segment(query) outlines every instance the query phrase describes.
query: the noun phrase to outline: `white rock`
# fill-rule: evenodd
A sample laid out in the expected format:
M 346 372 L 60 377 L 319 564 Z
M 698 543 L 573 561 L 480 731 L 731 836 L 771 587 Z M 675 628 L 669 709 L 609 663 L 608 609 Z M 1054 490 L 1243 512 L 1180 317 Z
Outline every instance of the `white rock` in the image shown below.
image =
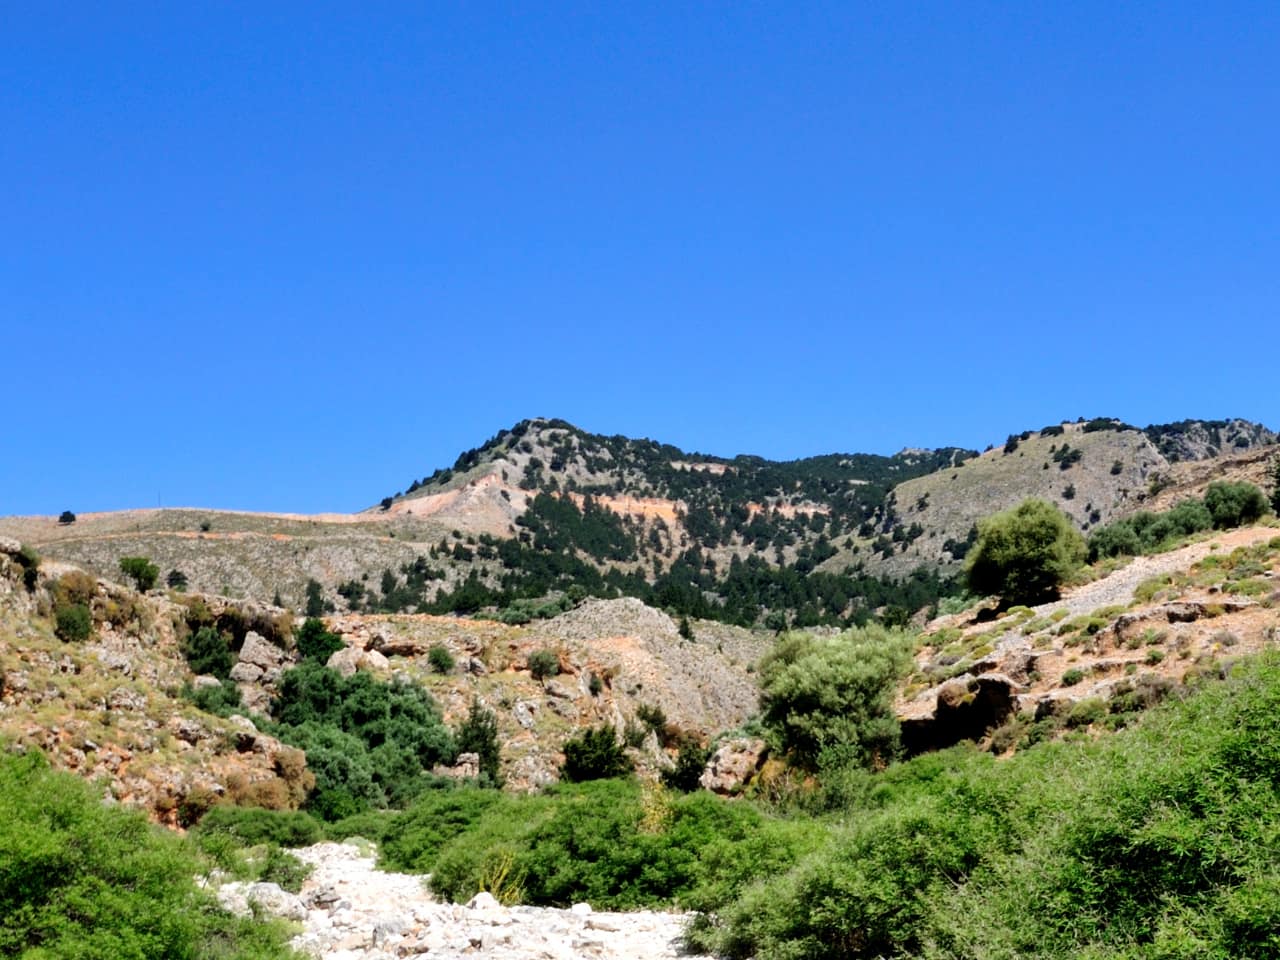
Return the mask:
M 260 909 L 288 920 L 302 921 L 307 919 L 308 912 L 306 907 L 298 896 L 285 891 L 276 883 L 256 883 L 249 886 L 245 892 L 245 899 L 251 905 L 257 905 Z
M 281 665 L 285 655 L 283 651 L 268 642 L 259 634 L 253 631 L 248 631 L 238 656 L 239 662 L 252 664 L 264 670 Z
M 472 910 L 492 910 L 500 907 L 499 903 L 489 892 L 481 891 L 472 897 L 465 906 Z
M 232 668 L 229 675 L 232 680 L 238 683 L 254 683 L 262 677 L 263 673 L 263 669 L 257 665 L 252 663 L 242 661 L 236 663 Z

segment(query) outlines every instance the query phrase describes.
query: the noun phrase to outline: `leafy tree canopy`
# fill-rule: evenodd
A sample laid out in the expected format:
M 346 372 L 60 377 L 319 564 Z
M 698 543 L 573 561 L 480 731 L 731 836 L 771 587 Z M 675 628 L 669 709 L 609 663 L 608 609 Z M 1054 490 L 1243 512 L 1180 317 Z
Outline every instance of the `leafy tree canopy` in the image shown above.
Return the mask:
M 906 668 L 915 641 L 908 633 L 870 624 L 836 636 L 818 637 L 795 633 L 783 639 L 760 665 L 762 719 L 783 752 L 797 765 L 811 770 L 828 763 L 870 765 L 891 759 L 898 749 L 899 726 L 892 709 L 893 685 Z
M 1029 498 L 1011 510 L 996 514 L 978 523 L 978 541 L 966 559 L 966 571 L 970 588 L 980 594 L 999 594 L 1005 604 L 1032 603 L 1051 599 L 1065 580 L 1084 563 L 1087 553 L 1085 543 L 1068 518 L 1049 502 Z

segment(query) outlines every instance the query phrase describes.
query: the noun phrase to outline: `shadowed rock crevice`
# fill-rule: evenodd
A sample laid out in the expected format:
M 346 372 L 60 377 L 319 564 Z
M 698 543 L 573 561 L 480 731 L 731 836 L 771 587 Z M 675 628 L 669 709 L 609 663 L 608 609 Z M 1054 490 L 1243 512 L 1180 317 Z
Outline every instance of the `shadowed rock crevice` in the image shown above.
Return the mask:
M 927 751 L 947 748 L 965 740 L 978 741 L 990 730 L 999 726 L 1009 719 L 1017 709 L 1016 683 L 1008 677 L 1000 674 L 985 674 L 977 677 L 966 675 L 948 682 L 939 688 L 932 714 L 904 720 L 902 724 L 902 742 L 906 753 L 912 756 Z

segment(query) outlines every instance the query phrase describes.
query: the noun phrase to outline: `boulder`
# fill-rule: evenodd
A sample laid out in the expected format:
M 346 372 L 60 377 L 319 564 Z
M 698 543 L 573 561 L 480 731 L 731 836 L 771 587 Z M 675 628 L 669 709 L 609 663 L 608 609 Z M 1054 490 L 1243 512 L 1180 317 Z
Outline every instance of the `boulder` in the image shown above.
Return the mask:
M 357 672 L 359 661 L 364 651 L 354 647 L 346 647 L 335 652 L 327 659 L 326 666 L 346 678 L 353 676 Z
M 284 651 L 270 643 L 258 633 L 251 631 L 246 634 L 245 639 L 238 656 L 239 662 L 250 664 L 258 667 L 263 671 L 280 666 L 285 658 Z
M 307 908 L 299 897 L 282 889 L 279 884 L 260 882 L 249 885 L 245 892 L 245 900 L 250 906 L 255 905 L 265 912 L 289 920 L 302 921 L 307 919 Z
M 566 685 L 554 679 L 549 679 L 544 682 L 543 688 L 549 697 L 565 700 L 571 700 L 576 698 L 576 692 L 572 690 Z
M 230 672 L 230 679 L 238 683 L 256 683 L 261 679 L 264 673 L 263 669 L 257 665 L 252 663 L 242 661 L 235 663 Z
M 723 794 L 737 794 L 752 780 L 763 764 L 767 754 L 767 744 L 760 738 L 736 738 L 724 742 L 716 750 L 699 780 L 701 786 L 713 792 Z
M 180 740 L 192 744 L 211 737 L 209 733 L 198 721 L 179 716 L 173 716 L 168 721 L 166 725 L 171 732 Z
M 144 695 L 128 687 L 117 687 L 108 694 L 107 705 L 109 709 L 123 711 L 140 711 L 146 708 L 147 699 Z
M 458 779 L 474 779 L 480 777 L 480 759 L 479 754 L 472 752 L 460 753 L 454 766 L 438 766 L 432 769 L 432 773 L 437 776 L 443 776 Z
M 966 674 L 941 684 L 934 693 L 934 706 L 931 712 L 903 720 L 901 727 L 903 746 L 909 754 L 948 747 L 965 740 L 978 740 L 989 730 L 1004 723 L 1018 708 L 1017 683 L 1005 674 L 985 673 L 978 676 Z
M 359 670 L 379 670 L 389 668 L 389 661 L 383 654 L 377 651 L 360 649 L 355 647 L 347 647 L 333 653 L 327 661 L 326 666 L 334 670 L 344 677 L 350 677 Z
M 524 701 L 522 700 L 515 703 L 512 709 L 513 716 L 518 724 L 525 729 L 532 729 L 535 722 L 535 714 L 538 708 L 538 703 L 535 701 Z

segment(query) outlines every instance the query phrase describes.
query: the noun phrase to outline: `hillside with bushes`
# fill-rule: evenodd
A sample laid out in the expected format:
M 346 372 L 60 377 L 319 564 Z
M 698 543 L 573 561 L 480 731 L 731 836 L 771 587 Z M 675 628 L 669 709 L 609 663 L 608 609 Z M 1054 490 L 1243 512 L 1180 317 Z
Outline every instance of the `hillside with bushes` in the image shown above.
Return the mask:
M 417 543 L 403 538 L 442 520 L 410 513 L 418 502 L 488 483 L 498 458 L 544 427 L 487 445 L 383 508 L 341 519 L 256 518 L 259 528 L 234 530 L 232 514 L 159 512 L 129 522 L 118 516 L 8 520 L 6 529 L 54 530 L 35 544 L 0 537 L 0 795 L 21 814 L 5 847 L 26 872 L 43 870 L 88 800 L 104 797 L 190 835 L 174 844 L 135 817 L 99 827 L 145 852 L 113 866 L 109 849 L 83 846 L 83 858 L 43 887 L 10 883 L 5 943 L 58 955 L 195 956 L 216 940 L 229 956 L 285 956 L 282 931 L 226 916 L 176 875 L 302 890 L 313 856 L 289 849 L 356 835 L 375 845 L 384 868 L 428 875 L 435 897 L 464 903 L 482 891 L 501 904 L 692 910 L 687 946 L 725 957 L 1277 957 L 1274 751 L 1280 563 L 1279 472 L 1259 433 L 1198 425 L 1158 433 L 1089 420 L 1024 436 L 938 471 L 923 453 L 822 469 L 866 471 L 845 508 L 782 469 L 706 458 L 676 460 L 666 487 L 641 485 L 646 458 L 622 441 L 585 449 L 635 484 L 610 492 L 585 482 L 604 468 L 583 453 L 572 469 L 563 425 L 551 423 L 565 476 L 496 499 L 518 507 L 506 536 L 461 526 Z M 867 539 L 842 518 L 896 516 L 898 496 L 934 482 L 913 515 L 940 511 L 965 470 L 992 483 L 988 506 L 940 575 L 831 571 Z M 260 559 L 358 557 L 368 542 L 414 557 L 377 577 L 303 578 L 296 598 L 233 597 L 201 588 L 200 555 L 232 568 L 229 550 L 265 548 Z M 1025 472 L 1080 479 L 1096 464 L 1136 463 L 1153 456 L 1144 493 L 1094 521 L 1025 479 Z M 115 923 L 56 921 L 69 897 L 104 917 L 113 876 L 133 891 L 168 883 L 171 923 L 124 897 Z M 796 539 L 762 553 L 745 535 L 765 508 L 739 515 L 724 495 L 759 497 L 791 487 L 768 508 Z M 37 786 L 59 798 L 56 818 L 13 799 Z M 1168 462 L 1228 442 L 1240 451 L 1207 460 Z M 844 536 L 833 554 L 811 563 L 835 521 Z M 77 549 L 103 558 L 89 571 L 60 558 Z M 938 535 L 911 536 L 900 557 Z
M 1248 421 L 1190 421 L 1141 429 L 1100 417 L 1024 431 L 982 454 L 957 448 L 903 451 L 897 455 L 835 454 L 785 462 L 693 454 L 653 441 L 590 434 L 560 420 L 525 420 L 358 514 L 314 516 L 241 514 L 206 510 L 163 510 L 37 518 L 0 518 L 0 532 L 103 575 L 115 575 L 121 558 L 139 557 L 197 590 L 306 610 L 314 597 L 318 612 L 477 614 L 518 621 L 553 612 L 566 596 L 633 597 L 682 617 L 773 628 L 852 625 L 888 614 L 902 622 L 961 590 L 962 561 L 976 534 L 976 520 L 1033 496 L 1052 502 L 1084 533 L 1138 510 L 1172 486 L 1191 496 L 1215 478 L 1236 476 L 1238 460 L 1270 463 L 1274 433 Z

